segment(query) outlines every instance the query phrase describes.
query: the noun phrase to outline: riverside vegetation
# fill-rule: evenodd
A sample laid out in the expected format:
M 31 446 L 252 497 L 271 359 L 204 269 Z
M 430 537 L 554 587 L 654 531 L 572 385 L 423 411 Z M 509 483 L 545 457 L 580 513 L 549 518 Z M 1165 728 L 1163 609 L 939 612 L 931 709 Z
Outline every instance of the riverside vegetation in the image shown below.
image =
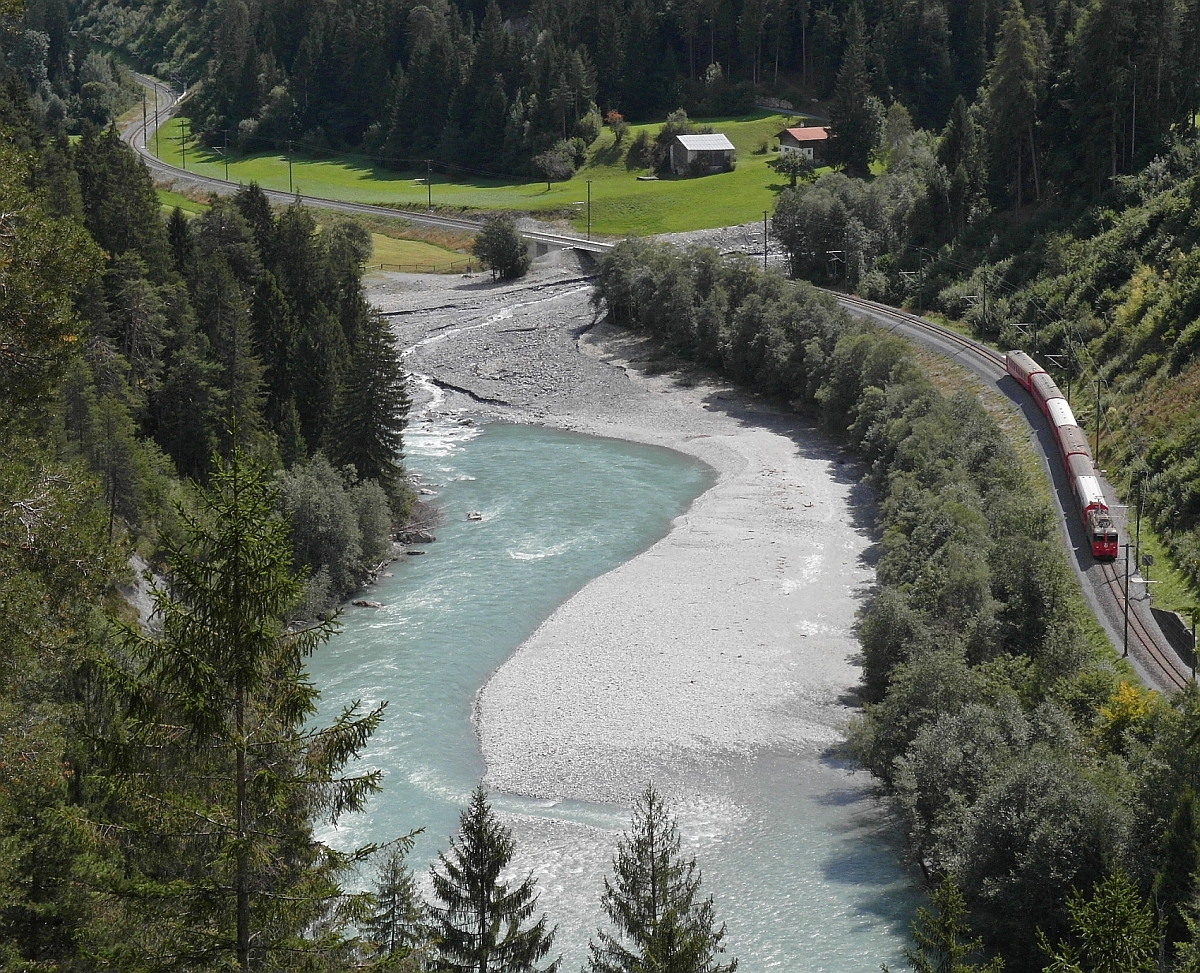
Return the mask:
M 411 500 L 400 462 L 408 400 L 397 350 L 360 288 L 367 232 L 347 223 L 317 233 L 311 216 L 298 204 L 276 214 L 254 186 L 188 220 L 178 208 L 164 221 L 147 170 L 115 134 L 86 128 L 77 146 L 46 137 L 31 121 L 20 86 L 0 87 L 0 370 L 0 963 L 13 970 L 155 970 L 536 969 L 554 942 L 532 880 L 506 882 L 513 841 L 479 790 L 463 815 L 460 836 L 440 859 L 428 908 L 417 899 L 403 856 L 412 836 L 341 852 L 316 838 L 315 829 L 361 810 L 381 784 L 378 770 L 354 768 L 387 707 L 353 702 L 322 724 L 305 662 L 337 629 L 327 604 L 361 580 L 364 565 L 383 555 Z M 697 864 L 681 858 L 678 832 L 653 790 L 647 790 L 615 863 L 616 879 L 603 898 L 618 927 L 598 954 L 597 969 L 626 969 L 727 970 L 711 898 L 701 900 Z M 136 551 L 156 567 L 150 620 L 139 618 L 120 590 Z M 373 862 L 380 862 L 374 887 L 359 893 L 349 888 Z
M 413 157 L 531 175 L 546 152 L 574 162 L 610 110 L 635 122 L 684 106 L 694 114 L 739 112 L 777 64 L 806 95 L 833 93 L 834 154 L 847 169 L 780 194 L 774 226 L 798 273 L 964 317 L 980 334 L 1024 345 L 1023 323 L 1038 323 L 1035 352 L 1060 352 L 1066 376 L 1109 383 L 1123 408 L 1100 411 L 1124 469 L 1185 568 L 1197 549 L 1194 245 L 1197 11 L 1181 0 L 1146 8 L 1128 0 L 992 6 L 956 2 L 898 5 L 657 2 L 341 5 L 83 3 L 3 4 L 6 145 L 0 158 L 6 251 L 4 337 L 3 567 L 4 669 L 4 943 L 13 964 L 177 966 L 172 943 L 192 949 L 189 965 L 271 965 L 274 946 L 309 967 L 358 961 L 343 920 L 356 911 L 367 929 L 371 901 L 335 895 L 344 864 L 311 840 L 310 817 L 364 799 L 370 779 L 338 795 L 334 778 L 370 728 L 370 712 L 330 727 L 328 752 L 295 735 L 308 694 L 277 610 L 310 611 L 363 569 L 361 508 L 382 524 L 380 493 L 333 504 L 345 529 L 284 557 L 275 531 L 262 534 L 264 624 L 241 658 L 267 666 L 213 696 L 270 724 L 261 754 L 303 769 L 248 785 L 244 728 L 217 727 L 194 691 L 204 675 L 173 664 L 198 658 L 186 624 L 163 630 L 166 672 L 139 667 L 138 641 L 113 638 L 104 615 L 123 611 L 110 586 L 132 544 L 151 554 L 205 549 L 208 514 L 239 494 L 262 505 L 262 464 L 304 471 L 303 482 L 278 482 L 290 512 L 371 481 L 332 452 L 329 404 L 354 400 L 347 357 L 371 323 L 344 316 L 362 241 L 352 230 L 315 238 L 301 208 L 266 219 L 253 191 L 196 224 L 175 213 L 165 243 L 141 174 L 111 135 L 86 128 L 118 110 L 119 73 L 85 49 L 89 29 L 159 72 L 201 81 L 193 121 L 212 146 L 227 129 L 247 149 L 299 139 L 319 147 L 364 147 L 398 165 Z M 628 243 L 605 266 L 608 311 L 770 395 L 808 403 L 864 453 L 881 498 L 880 593 L 863 620 L 865 711 L 850 746 L 888 788 L 935 899 L 919 920 L 912 966 L 966 970 L 973 934 L 1016 970 L 1197 969 L 1196 692 L 1168 700 L 1143 692 L 1089 639 L 1045 509 L 1030 499 L 1010 450 L 971 398 L 937 396 L 898 342 L 867 332 L 813 293 L 702 252 L 680 255 Z M 150 760 L 168 724 L 209 747 L 177 767 Z M 181 846 L 179 822 L 216 793 L 215 814 Z M 302 555 L 320 583 L 300 593 L 279 567 Z M 278 832 L 247 834 L 274 801 L 284 806 Z M 291 374 L 288 340 L 305 341 L 311 373 Z M 312 552 L 326 545 L 357 567 L 343 573 Z M 393 517 L 404 494 L 374 477 Z M 266 253 L 282 226 L 289 246 Z
M 902 823 L 912 860 L 938 894 L 918 925 L 914 967 L 965 970 L 972 928 L 1010 970 L 1155 969 L 1158 956 L 1169 969 L 1196 969 L 1199 847 L 1196 834 L 1195 790 L 1200 780 L 1200 754 L 1195 745 L 1200 699 L 1194 688 L 1169 700 L 1140 688 L 1095 630 L 1063 558 L 1048 503 L 1039 499 L 1011 445 L 974 397 L 962 391 L 947 399 L 922 374 L 907 343 L 846 315 L 827 295 L 709 251 L 625 241 L 602 260 L 596 299 L 616 322 L 655 336 L 680 355 L 754 389 L 812 412 L 861 454 L 879 498 L 879 590 L 861 617 L 864 711 L 851 730 L 848 751 L 882 782 Z M 954 966 L 937 965 L 937 957 L 957 956 Z

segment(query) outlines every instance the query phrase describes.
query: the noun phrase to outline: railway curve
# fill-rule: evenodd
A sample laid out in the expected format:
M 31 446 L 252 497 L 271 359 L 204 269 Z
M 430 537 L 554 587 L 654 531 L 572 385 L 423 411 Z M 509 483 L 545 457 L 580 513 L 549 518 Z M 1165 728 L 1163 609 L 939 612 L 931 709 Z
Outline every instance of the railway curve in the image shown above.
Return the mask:
M 1151 611 L 1147 585 L 1126 578 L 1118 563 L 1096 562 L 1075 512 L 1071 486 L 1057 456 L 1057 446 L 1045 418 L 1029 394 L 1006 373 L 1003 355 L 983 344 L 912 313 L 836 291 L 826 290 L 851 314 L 871 321 L 881 328 L 903 336 L 953 360 L 1007 397 L 1019 409 L 1029 428 L 1055 500 L 1060 536 L 1087 601 L 1118 655 L 1125 654 L 1144 685 L 1172 693 L 1185 687 L 1194 677 L 1162 633 Z M 480 224 L 469 220 L 265 189 L 272 202 L 285 205 L 299 198 L 306 204 L 341 212 L 401 218 L 417 224 L 474 232 Z M 235 191 L 241 184 L 182 170 L 162 162 L 147 147 L 155 129 L 148 111 L 145 120 L 130 123 L 122 134 L 153 172 L 162 179 L 182 180 L 220 194 Z M 613 243 L 535 230 L 521 230 L 526 237 L 551 247 L 571 248 L 598 254 L 610 250 Z M 138 82 L 155 98 L 155 125 L 173 116 L 183 98 L 166 84 L 136 73 Z M 1121 536 L 1128 537 L 1124 506 L 1117 504 L 1111 486 L 1101 480 Z
M 1090 543 L 1077 516 L 1071 484 L 1058 458 L 1058 448 L 1048 421 L 1029 394 L 1006 372 L 1004 355 L 983 344 L 912 313 L 839 292 L 829 291 L 850 313 L 870 320 L 881 328 L 900 334 L 956 361 L 1010 400 L 1025 419 L 1055 501 L 1060 536 L 1086 599 L 1118 655 L 1125 655 L 1144 685 L 1171 693 L 1184 688 L 1194 677 L 1163 634 L 1150 609 L 1148 586 L 1139 580 L 1125 579 L 1123 562 L 1099 562 L 1092 557 Z M 1124 507 L 1117 503 L 1111 486 L 1102 478 L 1101 483 L 1123 541 L 1129 537 Z M 1128 582 L 1128 613 L 1126 622 L 1126 587 Z

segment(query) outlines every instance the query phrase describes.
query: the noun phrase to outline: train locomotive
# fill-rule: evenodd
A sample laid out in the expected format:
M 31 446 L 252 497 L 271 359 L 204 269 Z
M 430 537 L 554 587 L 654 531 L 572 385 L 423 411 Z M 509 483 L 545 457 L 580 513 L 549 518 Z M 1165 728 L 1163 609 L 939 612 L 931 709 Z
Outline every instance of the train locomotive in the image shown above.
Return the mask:
M 1090 541 L 1093 556 L 1098 559 L 1116 559 L 1118 552 L 1118 535 L 1094 466 L 1086 435 L 1078 424 L 1065 397 L 1049 375 L 1026 352 L 1010 351 L 1005 357 L 1007 372 L 1030 392 L 1051 424 L 1059 450 L 1060 459 L 1071 481 L 1077 508 Z

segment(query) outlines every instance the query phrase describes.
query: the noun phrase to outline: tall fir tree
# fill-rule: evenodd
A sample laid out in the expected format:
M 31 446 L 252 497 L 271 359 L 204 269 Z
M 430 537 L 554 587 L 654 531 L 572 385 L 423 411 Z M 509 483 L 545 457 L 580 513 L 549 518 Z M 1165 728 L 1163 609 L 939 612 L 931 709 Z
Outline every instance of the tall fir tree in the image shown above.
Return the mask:
M 1032 27 L 1019 1 L 1013 0 L 1005 14 L 998 39 L 996 56 L 989 70 L 987 96 L 992 152 L 996 175 L 1004 179 L 1011 199 L 1018 208 L 1023 204 L 1027 187 L 1033 189 L 1034 199 L 1041 199 L 1036 132 L 1039 83 L 1038 55 Z
M 833 103 L 830 109 L 830 140 L 829 151 L 832 161 L 840 162 L 853 172 L 864 175 L 868 172 L 871 155 L 877 145 L 883 126 L 882 106 L 872 94 L 868 69 L 865 27 L 861 6 L 857 2 L 851 7 L 846 24 L 846 48 L 837 78 Z
M 384 318 L 373 312 L 365 320 L 360 328 L 348 371 L 339 394 L 338 405 L 334 419 L 330 450 L 338 465 L 353 465 L 360 478 L 377 480 L 394 502 L 401 497 L 403 480 L 403 436 L 411 403 L 407 389 L 407 379 L 397 347 Z
M 536 965 L 546 957 L 552 948 L 555 930 L 548 927 L 546 914 L 529 924 L 537 907 L 538 895 L 532 874 L 515 883 L 502 880 L 502 874 L 511 864 L 515 846 L 510 830 L 498 821 L 481 786 L 472 795 L 468 807 L 461 813 L 459 834 L 431 870 L 435 903 L 430 907 L 439 951 L 432 968 L 450 973 L 556 973 L 561 957 L 540 968 Z
M 276 514 L 276 498 L 263 469 L 248 463 L 236 445 L 200 495 L 201 513 L 182 515 L 182 540 L 166 545 L 171 586 L 155 596 L 162 627 L 150 634 L 128 629 L 125 640 L 133 671 L 113 668 L 114 687 L 128 700 L 128 721 L 111 742 L 115 775 L 129 783 L 128 858 L 141 873 L 129 892 L 142 900 L 153 931 L 145 943 L 129 943 L 131 961 L 143 949 L 178 967 L 291 968 L 298 956 L 330 956 L 346 949 L 349 935 L 340 915 L 346 900 L 339 880 L 348 867 L 375 849 L 341 853 L 315 838 L 314 825 L 361 809 L 379 784 L 379 772 L 347 773 L 344 766 L 358 755 L 382 718 L 383 706 L 364 712 L 355 701 L 326 726 L 312 724 L 319 692 L 305 673 L 304 661 L 335 631 L 331 618 L 301 628 L 288 624 L 303 587 L 292 571 L 289 528 Z
M 920 906 L 917 911 L 917 917 L 911 924 L 913 946 L 905 949 L 904 954 L 910 968 L 916 973 L 1002 973 L 1004 966 L 1003 959 L 995 958 L 982 965 L 969 962 L 970 958 L 982 950 L 982 939 L 972 937 L 965 902 L 961 892 L 951 878 L 945 877 L 930 894 L 933 910 Z M 884 973 L 890 973 L 886 963 L 883 967 Z
M 652 970 L 656 973 L 734 973 L 738 966 L 736 957 L 723 962 L 725 926 L 716 927 L 712 897 L 700 898 L 701 875 L 695 859 L 683 859 L 678 826 L 653 786 L 649 784 L 635 802 L 631 829 L 619 842 L 613 862 L 613 879 L 605 879 L 601 905 L 615 927 L 615 934 L 600 930 L 589 944 L 588 973 L 637 973 Z
M 379 868 L 374 886 L 370 914 L 360 925 L 370 949 L 374 967 L 387 970 L 404 969 L 419 970 L 431 943 L 428 912 L 417 887 L 415 878 L 405 862 L 412 845 L 412 836 L 407 836 L 389 848 Z

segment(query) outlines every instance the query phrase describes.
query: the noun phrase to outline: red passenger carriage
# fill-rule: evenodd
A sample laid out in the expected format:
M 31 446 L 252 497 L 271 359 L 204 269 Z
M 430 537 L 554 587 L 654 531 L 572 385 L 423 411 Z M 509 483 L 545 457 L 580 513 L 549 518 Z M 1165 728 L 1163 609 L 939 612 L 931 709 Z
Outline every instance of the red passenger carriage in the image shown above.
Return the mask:
M 1031 394 L 1051 423 L 1063 465 L 1071 481 L 1077 509 L 1087 533 L 1093 556 L 1099 559 L 1115 559 L 1118 552 L 1118 535 L 1088 447 L 1086 435 L 1079 426 L 1067 401 L 1050 376 L 1026 352 L 1012 351 L 1006 355 L 1006 370 Z

